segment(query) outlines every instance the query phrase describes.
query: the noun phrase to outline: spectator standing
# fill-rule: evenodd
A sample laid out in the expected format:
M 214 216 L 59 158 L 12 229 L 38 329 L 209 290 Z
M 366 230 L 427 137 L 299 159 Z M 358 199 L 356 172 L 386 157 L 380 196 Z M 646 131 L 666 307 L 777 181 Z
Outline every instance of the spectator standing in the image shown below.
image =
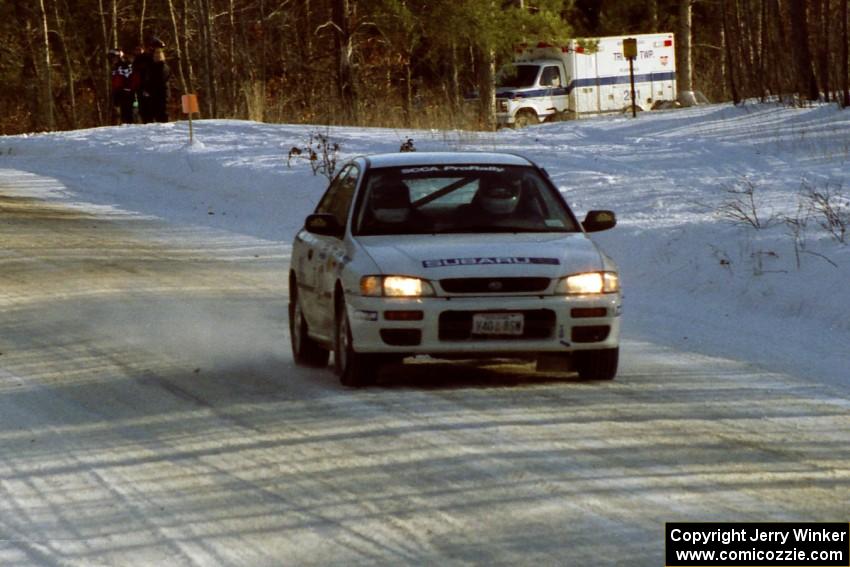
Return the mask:
M 165 51 L 165 46 L 158 40 L 159 45 L 155 47 L 153 55 L 153 62 L 150 68 L 149 79 L 149 90 L 152 99 L 153 115 L 153 119 L 157 122 L 168 122 L 168 112 L 167 108 L 169 89 L 168 85 L 170 77 L 170 69 L 166 62 Z
M 130 55 L 130 60 L 133 66 L 133 73 L 131 76 L 131 87 L 133 91 L 134 104 L 133 113 L 133 120 L 135 124 L 141 122 L 139 107 L 139 99 L 138 94 L 139 86 L 137 83 L 138 79 L 138 75 L 136 72 L 136 61 L 138 60 L 144 65 L 144 58 L 139 58 L 144 52 L 144 46 L 140 44 L 135 47 L 131 56 Z
M 154 37 L 149 39 L 143 51 L 137 55 L 134 64 L 133 84 L 139 104 L 139 115 L 143 123 L 158 122 L 167 122 L 168 80 L 170 76 L 170 69 L 165 61 L 164 44 L 160 39 Z
M 135 97 L 131 79 L 132 73 L 132 64 L 124 56 L 123 52 L 119 49 L 110 49 L 108 53 L 111 65 L 111 90 L 113 107 L 118 107 L 118 111 L 119 124 L 131 124 L 134 122 L 133 109 Z
M 132 84 L 138 105 L 139 118 L 142 123 L 146 124 L 152 121 L 152 114 L 150 100 L 150 96 L 145 87 L 146 78 L 152 59 L 152 51 L 145 46 L 136 47 L 136 54 L 133 65 Z

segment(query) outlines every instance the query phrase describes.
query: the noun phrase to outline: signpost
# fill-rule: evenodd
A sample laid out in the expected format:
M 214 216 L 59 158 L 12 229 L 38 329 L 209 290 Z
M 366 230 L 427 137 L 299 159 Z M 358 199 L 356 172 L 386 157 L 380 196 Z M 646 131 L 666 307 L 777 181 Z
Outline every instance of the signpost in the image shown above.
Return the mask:
M 633 119 L 636 116 L 636 95 L 634 83 L 634 61 L 637 57 L 637 40 L 634 38 L 627 38 L 623 40 L 623 54 L 629 61 L 630 87 L 630 93 Z
M 193 132 L 192 113 L 199 113 L 199 109 L 197 95 L 193 94 L 187 94 L 181 96 L 182 108 L 183 113 L 188 115 L 189 127 L 189 144 L 193 144 Z

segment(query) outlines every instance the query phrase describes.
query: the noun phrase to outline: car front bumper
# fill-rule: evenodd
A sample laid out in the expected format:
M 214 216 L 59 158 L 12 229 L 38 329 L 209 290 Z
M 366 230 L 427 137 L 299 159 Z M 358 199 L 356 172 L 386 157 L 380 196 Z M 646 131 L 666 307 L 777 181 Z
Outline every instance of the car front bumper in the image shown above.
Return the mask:
M 350 296 L 346 298 L 354 350 L 364 353 L 503 355 L 507 357 L 543 352 L 566 353 L 575 351 L 614 348 L 619 345 L 621 297 L 619 293 L 589 296 L 556 296 L 442 297 L 403 299 Z M 481 313 L 523 313 L 524 329 L 522 336 L 494 335 L 476 335 L 471 332 L 472 315 Z M 402 312 L 422 320 L 388 320 L 394 313 Z
M 503 125 L 512 125 L 515 121 L 515 114 L 507 111 L 496 112 L 496 119 L 498 124 Z

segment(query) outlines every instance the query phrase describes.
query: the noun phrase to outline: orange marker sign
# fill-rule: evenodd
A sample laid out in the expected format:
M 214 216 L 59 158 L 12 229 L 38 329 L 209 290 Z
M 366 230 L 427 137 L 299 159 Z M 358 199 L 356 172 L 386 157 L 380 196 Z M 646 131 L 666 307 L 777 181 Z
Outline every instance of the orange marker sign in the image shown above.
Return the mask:
M 186 114 L 199 113 L 199 108 L 198 104 L 197 95 L 193 94 L 188 94 L 186 95 L 182 95 L 181 99 L 182 103 L 182 111 Z

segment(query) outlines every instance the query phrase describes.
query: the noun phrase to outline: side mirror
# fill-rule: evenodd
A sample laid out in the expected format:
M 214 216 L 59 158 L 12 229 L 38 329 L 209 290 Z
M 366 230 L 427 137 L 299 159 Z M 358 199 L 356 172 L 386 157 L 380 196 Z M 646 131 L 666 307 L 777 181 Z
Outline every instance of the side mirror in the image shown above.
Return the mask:
M 308 232 L 315 234 L 335 237 L 340 238 L 344 235 L 344 227 L 340 225 L 336 218 L 332 215 L 327 213 L 310 214 L 306 219 L 304 227 Z
M 607 230 L 613 228 L 616 224 L 616 217 L 613 211 L 605 210 L 593 210 L 588 212 L 582 224 L 586 232 L 597 232 Z

